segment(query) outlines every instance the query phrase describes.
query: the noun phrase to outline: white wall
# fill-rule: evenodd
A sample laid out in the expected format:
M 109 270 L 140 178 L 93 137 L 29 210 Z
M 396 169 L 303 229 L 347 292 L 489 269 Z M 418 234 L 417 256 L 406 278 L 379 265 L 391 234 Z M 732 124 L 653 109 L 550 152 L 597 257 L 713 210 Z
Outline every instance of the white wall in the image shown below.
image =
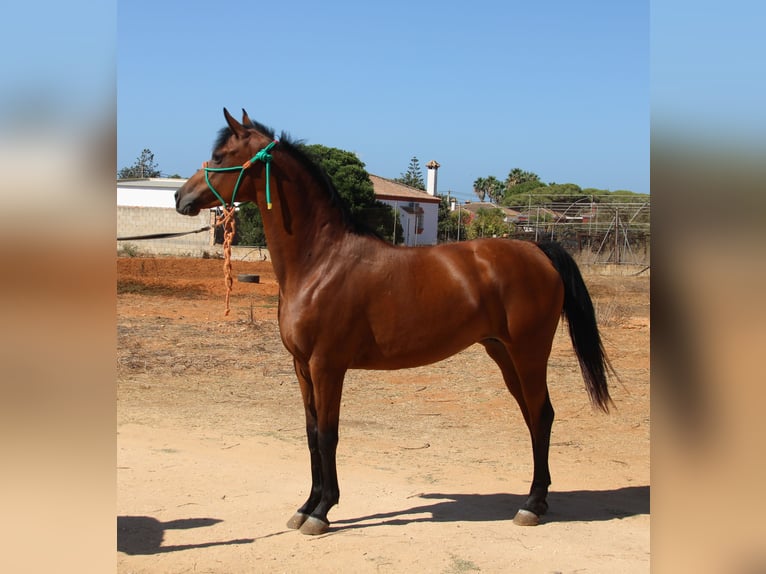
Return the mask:
M 411 202 L 423 209 L 423 231 L 419 234 L 416 233 L 416 225 L 415 216 L 402 209 L 412 203 L 408 201 L 386 200 L 380 200 L 391 206 L 399 212 L 401 225 L 404 233 L 405 238 L 404 245 L 410 246 L 433 245 L 437 244 L 438 218 L 438 203 L 429 203 Z

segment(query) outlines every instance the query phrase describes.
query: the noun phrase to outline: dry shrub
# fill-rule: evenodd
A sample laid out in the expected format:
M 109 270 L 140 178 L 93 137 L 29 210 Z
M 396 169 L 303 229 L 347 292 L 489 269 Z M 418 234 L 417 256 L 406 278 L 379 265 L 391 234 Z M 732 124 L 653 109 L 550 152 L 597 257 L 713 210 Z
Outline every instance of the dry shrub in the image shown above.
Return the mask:
M 604 327 L 615 327 L 625 324 L 631 315 L 629 308 L 618 301 L 616 297 L 612 297 L 607 299 L 601 299 L 594 301 L 594 307 L 598 324 Z

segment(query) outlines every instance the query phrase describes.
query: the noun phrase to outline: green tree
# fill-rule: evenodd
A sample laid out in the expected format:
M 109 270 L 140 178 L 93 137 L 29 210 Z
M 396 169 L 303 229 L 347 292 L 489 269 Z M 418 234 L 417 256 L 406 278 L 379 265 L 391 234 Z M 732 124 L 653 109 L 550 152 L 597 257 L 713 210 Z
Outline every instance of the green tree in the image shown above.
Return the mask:
M 506 206 L 519 207 L 527 206 L 529 203 L 530 194 L 537 197 L 546 192 L 547 188 L 546 184 L 538 180 L 530 180 L 515 185 L 510 188 L 506 187 L 505 194 L 501 203 Z
M 303 146 L 305 151 L 327 174 L 335 187 L 352 218 L 373 230 L 382 237 L 390 241 L 403 239 L 403 232 L 394 212 L 391 207 L 375 198 L 373 185 L 365 168 L 365 164 L 354 154 L 350 152 L 317 144 Z
M 529 182 L 539 182 L 540 180 L 539 176 L 535 173 L 523 170 L 519 168 L 513 168 L 509 173 L 505 181 L 506 188 L 509 189 L 517 185 Z
M 524 183 L 514 186 L 507 192 L 503 202 L 504 205 L 512 207 L 523 207 L 531 205 L 538 205 L 554 203 L 572 203 L 586 199 L 589 195 L 577 185 L 572 183 L 562 184 L 553 183 L 547 184 L 537 181 L 529 181 Z
M 476 216 L 470 223 L 467 228 L 466 239 L 473 239 L 483 237 L 499 237 L 508 232 L 509 228 L 508 224 L 504 221 L 504 215 L 503 210 L 494 207 L 482 208 L 477 211 Z
M 574 202 L 586 197 L 579 185 L 570 183 L 562 184 L 550 183 L 546 189 L 546 201 L 551 202 L 561 202 L 559 203 Z
M 438 232 L 442 241 L 446 241 L 465 240 L 468 226 L 470 225 L 472 215 L 470 211 L 458 207 L 453 212 L 450 205 L 445 202 L 446 198 L 442 197 L 442 202 L 439 209 Z M 445 203 L 447 207 L 445 212 L 444 207 Z
M 373 186 L 365 167 L 364 163 L 359 160 L 355 154 L 347 151 L 318 144 L 302 145 L 304 151 L 322 168 L 329 177 L 342 199 L 345 206 L 353 216 L 358 215 L 364 207 L 373 204 L 375 200 Z
M 426 187 L 424 181 L 421 168 L 417 157 L 413 156 L 410 161 L 407 171 L 401 174 L 399 178 L 395 178 L 394 181 L 407 185 L 411 187 L 425 191 Z
M 494 203 L 499 203 L 504 196 L 505 186 L 503 182 L 499 181 L 496 177 L 492 176 L 488 176 L 485 181 L 486 188 L 486 192 L 490 200 Z
M 457 220 L 451 217 L 452 211 L 450 196 L 441 195 L 437 194 L 440 200 L 437 217 L 437 237 L 444 241 L 456 237 L 456 226 Z
M 504 183 L 500 181 L 494 176 L 485 177 L 480 177 L 475 180 L 473 184 L 473 190 L 482 202 L 487 198 L 494 203 L 498 203 L 503 197 L 505 189 Z
M 479 177 L 473 183 L 473 189 L 474 193 L 478 196 L 481 202 L 483 202 L 487 194 L 487 178 Z
M 401 242 L 403 238 L 402 228 L 394 211 L 391 207 L 375 198 L 373 185 L 363 163 L 351 152 L 318 144 L 302 145 L 302 147 L 309 157 L 323 169 L 336 189 L 344 206 L 353 219 L 371 229 L 386 240 Z M 257 206 L 253 205 L 245 209 L 244 215 L 240 209 L 240 218 L 247 231 L 247 237 L 256 244 L 261 244 L 262 225 Z
M 140 154 L 133 166 L 123 168 L 118 172 L 117 179 L 141 178 L 160 177 L 161 173 L 158 165 L 155 161 L 153 152 L 146 147 Z
M 239 245 L 264 246 L 266 243 L 261 214 L 257 205 L 253 202 L 248 202 L 240 205 L 237 215 L 236 242 Z

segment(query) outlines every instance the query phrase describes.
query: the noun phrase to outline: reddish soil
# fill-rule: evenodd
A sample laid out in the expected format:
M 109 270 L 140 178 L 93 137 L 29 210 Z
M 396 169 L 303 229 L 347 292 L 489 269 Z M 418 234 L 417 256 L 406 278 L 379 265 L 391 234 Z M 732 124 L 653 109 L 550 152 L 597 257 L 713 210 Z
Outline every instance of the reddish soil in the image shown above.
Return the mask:
M 649 572 L 649 277 L 585 275 L 596 305 L 606 349 L 622 380 L 611 385 L 616 408 L 607 416 L 591 409 L 565 327 L 558 329 L 549 369 L 550 390 L 556 414 L 552 437 L 550 510 L 538 527 L 516 527 L 511 520 L 529 488 L 532 466 L 529 438 L 520 413 L 502 383 L 499 371 L 478 344 L 446 361 L 428 367 L 391 372 L 351 371 L 346 379 L 338 456 L 341 504 L 330 512 L 331 532 L 315 538 L 285 528 L 286 521 L 307 496 L 309 472 L 301 402 L 289 354 L 282 348 L 276 320 L 278 288 L 269 262 L 234 262 L 234 273 L 260 274 L 260 284 L 234 282 L 230 316 L 224 317 L 223 261 L 206 259 L 120 258 L 118 262 L 118 571 L 124 573 L 239 572 Z

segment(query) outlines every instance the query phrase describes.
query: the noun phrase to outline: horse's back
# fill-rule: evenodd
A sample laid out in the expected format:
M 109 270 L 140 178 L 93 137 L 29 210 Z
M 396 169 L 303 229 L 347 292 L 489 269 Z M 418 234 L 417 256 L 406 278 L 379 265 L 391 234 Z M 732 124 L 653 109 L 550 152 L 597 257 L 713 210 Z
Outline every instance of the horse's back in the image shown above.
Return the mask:
M 448 244 L 436 247 L 434 253 L 438 257 L 462 262 L 465 272 L 474 275 L 476 281 L 490 289 L 501 289 L 507 295 L 522 292 L 556 291 L 561 281 L 559 275 L 550 260 L 536 244 L 528 241 L 505 239 L 489 238 L 476 240 L 455 244 Z M 443 247 L 443 251 L 437 251 Z

